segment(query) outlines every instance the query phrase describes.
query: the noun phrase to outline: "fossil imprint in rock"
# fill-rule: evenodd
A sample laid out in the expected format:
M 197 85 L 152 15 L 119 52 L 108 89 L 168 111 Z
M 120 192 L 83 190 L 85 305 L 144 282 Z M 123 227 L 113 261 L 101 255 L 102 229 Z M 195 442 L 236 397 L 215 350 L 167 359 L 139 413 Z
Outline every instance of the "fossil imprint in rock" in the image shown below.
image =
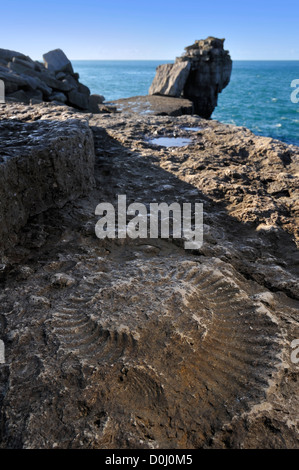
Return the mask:
M 82 280 L 79 288 L 84 294 L 84 298 L 74 297 L 52 315 L 47 324 L 48 338 L 58 345 L 57 360 L 71 368 L 74 360 L 83 367 L 94 367 L 100 374 L 95 373 L 88 379 L 82 395 L 91 408 L 99 409 L 108 416 L 113 429 L 121 429 L 123 421 L 128 422 L 136 415 L 145 422 L 160 423 L 150 425 L 153 438 L 160 442 L 167 442 L 167 425 L 161 424 L 168 419 L 173 420 L 171 425 L 193 430 L 193 438 L 186 438 L 185 444 L 199 445 L 224 423 L 261 400 L 278 363 L 279 341 L 278 327 L 265 306 L 252 300 L 247 282 L 218 259 L 202 263 L 189 259 L 179 259 L 174 256 L 167 259 L 155 257 L 144 260 L 136 259 L 108 266 L 108 271 L 89 276 Z M 72 395 L 72 387 L 68 382 L 67 388 Z M 61 366 L 56 362 L 54 367 Z

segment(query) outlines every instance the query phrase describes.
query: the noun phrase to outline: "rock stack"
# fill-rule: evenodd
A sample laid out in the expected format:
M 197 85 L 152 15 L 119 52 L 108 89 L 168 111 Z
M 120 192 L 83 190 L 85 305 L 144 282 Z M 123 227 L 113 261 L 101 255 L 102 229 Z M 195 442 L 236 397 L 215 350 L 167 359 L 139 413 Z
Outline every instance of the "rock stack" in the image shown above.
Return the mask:
M 98 112 L 98 108 L 104 100 L 104 97 L 100 95 L 91 95 L 90 91 L 88 87 L 79 82 L 79 74 L 75 73 L 71 63 L 62 50 L 58 49 L 49 52 L 43 55 L 44 63 L 34 61 L 29 57 L 21 53 L 15 51 L 0 49 L 0 79 L 4 82 L 6 99 L 10 101 L 19 101 L 27 104 L 45 101 L 68 105 L 82 111 Z
M 167 64 L 161 65 L 157 68 L 157 72 L 153 82 L 149 90 L 149 95 L 160 95 L 176 97 L 182 97 L 191 100 L 194 106 L 194 112 L 204 118 L 209 119 L 217 105 L 218 94 L 229 84 L 232 68 L 232 61 L 228 51 L 224 50 L 223 46 L 225 39 L 219 39 L 212 37 L 202 40 L 198 40 L 192 45 L 185 48 L 185 52 L 181 57 L 177 58 L 174 64 Z

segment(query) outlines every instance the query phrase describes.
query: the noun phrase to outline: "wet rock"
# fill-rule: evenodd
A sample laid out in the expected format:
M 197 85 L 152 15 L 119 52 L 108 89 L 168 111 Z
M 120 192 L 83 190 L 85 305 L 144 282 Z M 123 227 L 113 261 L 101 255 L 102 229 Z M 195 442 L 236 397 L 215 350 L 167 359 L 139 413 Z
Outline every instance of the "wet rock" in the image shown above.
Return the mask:
M 126 113 L 132 113 L 144 115 L 163 115 L 178 116 L 186 114 L 192 114 L 193 110 L 193 105 L 191 101 L 186 99 L 153 95 L 149 95 L 147 96 L 139 96 L 126 99 L 122 99 L 112 102 L 117 108 L 120 111 Z

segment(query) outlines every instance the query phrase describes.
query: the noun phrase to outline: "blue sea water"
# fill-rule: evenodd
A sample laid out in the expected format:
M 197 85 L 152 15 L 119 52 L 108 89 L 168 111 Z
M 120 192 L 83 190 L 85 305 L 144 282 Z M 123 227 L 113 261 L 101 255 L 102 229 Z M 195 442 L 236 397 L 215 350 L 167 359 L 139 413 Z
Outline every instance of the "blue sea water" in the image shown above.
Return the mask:
M 292 103 L 291 98 L 292 91 L 291 82 L 295 79 L 299 79 L 299 61 L 234 61 L 231 80 L 227 88 L 219 95 L 218 106 L 211 117 L 224 123 L 228 123 L 247 127 L 257 134 L 268 136 L 290 143 L 299 144 L 299 103 Z M 141 95 L 146 95 L 154 77 L 157 65 L 171 61 L 73 61 L 74 68 L 80 75 L 80 81 L 88 86 L 92 93 L 104 95 L 107 101 Z

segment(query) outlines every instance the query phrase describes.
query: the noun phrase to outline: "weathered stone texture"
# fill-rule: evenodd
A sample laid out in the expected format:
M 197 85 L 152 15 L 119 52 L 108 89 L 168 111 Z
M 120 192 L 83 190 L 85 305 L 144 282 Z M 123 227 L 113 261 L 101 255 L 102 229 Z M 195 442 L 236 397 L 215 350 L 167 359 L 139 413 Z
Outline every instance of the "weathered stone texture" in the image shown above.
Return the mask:
M 196 41 L 192 46 L 187 46 L 185 54 L 181 57 L 177 58 L 174 65 L 170 64 L 161 65 L 157 68 L 157 72 L 153 82 L 149 90 L 149 94 L 157 94 L 171 96 L 181 96 L 191 100 L 194 105 L 194 112 L 204 118 L 210 118 L 217 104 L 218 95 L 229 83 L 232 70 L 232 61 L 228 52 L 223 49 L 224 39 L 219 39 L 210 37 L 205 40 Z
M 78 120 L 60 121 L 28 123 L 10 120 L 11 121 L 1 120 L 0 125 L 0 133 L 1 137 L 0 150 L 0 252 L 15 242 L 17 233 L 25 224 L 30 217 L 53 207 L 61 207 L 67 202 L 91 190 L 94 184 L 94 152 L 92 136 L 87 124 Z
M 191 67 L 191 63 L 186 61 L 187 62 L 183 62 L 172 64 L 166 64 L 162 65 L 157 68 L 157 73 L 149 91 L 149 95 L 159 94 L 164 95 L 175 97 L 179 97 L 182 95 Z
M 118 110 L 127 113 L 132 113 L 144 115 L 168 115 L 172 116 L 191 115 L 193 111 L 193 103 L 189 100 L 180 98 L 176 98 L 168 96 L 152 95 L 146 96 L 138 96 L 130 98 L 116 100 L 111 103 L 116 106 Z
M 21 233 L 22 237 L 0 264 L 0 338 L 5 342 L 5 364 L 0 364 L 0 448 L 33 449 L 113 449 L 286 448 L 299 448 L 298 424 L 298 365 L 292 362 L 290 345 L 299 335 L 298 312 L 298 171 L 298 147 L 253 134 L 249 130 L 202 119 L 197 116 L 160 116 L 135 112 L 89 116 L 96 152 L 95 189 L 73 203 L 59 208 L 54 200 L 57 196 L 48 180 L 63 190 L 68 181 L 64 157 L 71 147 L 73 155 L 78 146 L 65 137 L 72 133 L 67 122 L 56 129 L 57 119 L 75 118 L 74 109 L 44 103 L 36 106 L 0 105 L 0 115 L 6 123 L 10 117 L 32 121 L 29 128 L 16 122 L 3 150 L 1 158 L 18 159 L 23 169 L 32 158 L 27 146 L 39 153 L 41 175 L 30 175 L 28 187 L 21 178 L 22 200 L 35 197 L 34 188 L 42 181 L 47 205 L 54 203 L 54 208 L 30 219 Z M 127 205 L 140 201 L 148 206 L 153 202 L 204 204 L 204 244 L 197 251 L 184 250 L 183 239 L 97 239 L 95 235 L 95 208 L 101 202 L 110 202 L 115 208 L 119 194 L 127 194 Z M 190 138 L 189 147 L 176 148 L 152 145 L 152 136 Z M 77 160 L 68 155 L 71 172 L 76 172 Z M 49 155 L 51 148 L 51 118 L 56 151 Z M 9 193 L 11 201 L 17 200 L 14 183 Z M 80 145 L 84 143 L 80 126 Z

